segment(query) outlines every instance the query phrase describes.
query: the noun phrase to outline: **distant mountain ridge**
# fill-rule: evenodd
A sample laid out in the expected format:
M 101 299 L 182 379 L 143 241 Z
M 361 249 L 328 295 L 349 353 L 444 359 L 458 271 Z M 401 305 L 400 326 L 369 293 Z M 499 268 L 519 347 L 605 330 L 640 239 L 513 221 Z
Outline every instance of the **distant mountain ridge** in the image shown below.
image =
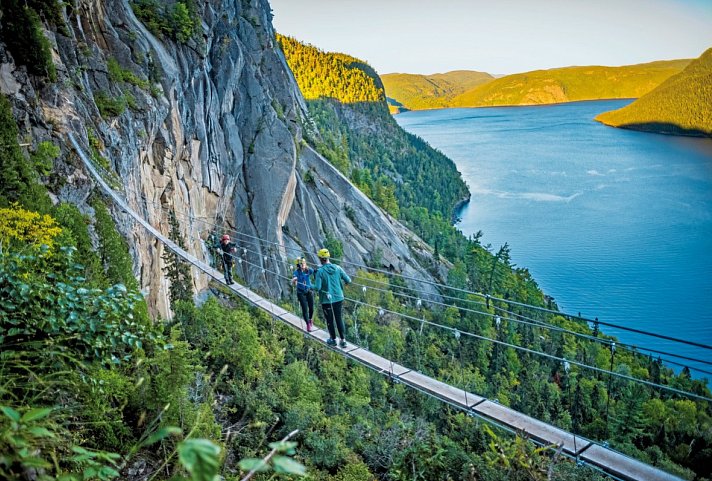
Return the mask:
M 682 71 L 692 60 L 680 59 L 617 67 L 595 66 L 576 66 L 534 71 L 509 75 L 499 78 L 484 73 L 490 79 L 465 89 L 457 80 L 457 76 L 449 76 L 449 92 L 462 91 L 457 95 L 434 94 L 421 87 L 422 80 L 417 77 L 428 78 L 434 76 L 417 76 L 407 77 L 403 74 L 397 74 L 400 82 L 395 83 L 386 79 L 392 74 L 382 75 L 387 97 L 411 109 L 494 106 L 549 104 L 576 101 L 615 98 L 638 98 L 652 90 L 670 77 Z M 417 83 L 408 84 L 404 81 L 413 78 L 418 79 Z
M 693 61 L 681 72 L 671 77 L 653 90 L 622 109 L 604 113 L 597 116 L 596 120 L 608 125 L 632 129 L 680 135 L 689 135 L 712 136 L 712 48 L 709 48 L 697 59 Z
M 484 72 L 465 70 L 458 70 L 449 72 L 429 75 L 398 73 L 385 74 L 381 76 L 388 100 L 389 105 L 414 110 L 447 107 L 453 98 L 477 86 L 492 81 L 496 77 Z

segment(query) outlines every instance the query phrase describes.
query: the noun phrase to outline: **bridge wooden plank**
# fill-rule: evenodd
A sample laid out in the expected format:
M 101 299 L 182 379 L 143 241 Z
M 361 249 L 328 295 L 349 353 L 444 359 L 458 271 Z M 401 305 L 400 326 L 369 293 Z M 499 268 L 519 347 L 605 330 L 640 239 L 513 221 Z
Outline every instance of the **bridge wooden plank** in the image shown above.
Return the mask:
M 349 351 L 349 356 L 355 358 L 364 363 L 378 370 L 389 373 L 395 376 L 400 376 L 410 371 L 411 370 L 399 364 L 395 363 L 370 351 L 360 348 L 358 348 L 350 352 Z
M 308 334 L 325 344 L 330 337 L 328 331 L 324 329 L 318 329 Z M 348 346 L 345 348 L 336 347 L 334 348 L 347 353 L 359 349 L 358 346 L 348 342 Z
M 415 371 L 411 371 L 399 377 L 400 379 L 409 384 L 466 409 L 484 400 L 485 398 L 465 391 L 437 380 Z
M 520 431 L 524 432 L 533 438 L 542 443 L 558 445 L 563 444 L 563 449 L 568 454 L 575 455 L 590 445 L 591 441 L 560 429 L 502 405 L 490 401 L 486 401 L 474 407 L 474 411 L 486 417 L 491 418 L 505 425 Z
M 251 290 L 247 288 L 238 289 L 236 285 L 232 285 L 232 289 L 236 291 L 244 297 L 249 301 L 255 304 L 262 300 L 263 298 Z
M 580 455 L 582 460 L 599 467 L 616 476 L 626 480 L 667 481 L 679 481 L 680 478 L 624 455 L 611 450 L 602 446 L 594 444 Z
M 302 331 L 306 332 L 304 320 L 302 318 L 297 316 L 292 313 L 284 311 L 286 312 L 278 316 L 286 322 Z
M 289 312 L 277 305 L 263 298 L 255 303 L 266 311 L 277 317 L 281 317 Z

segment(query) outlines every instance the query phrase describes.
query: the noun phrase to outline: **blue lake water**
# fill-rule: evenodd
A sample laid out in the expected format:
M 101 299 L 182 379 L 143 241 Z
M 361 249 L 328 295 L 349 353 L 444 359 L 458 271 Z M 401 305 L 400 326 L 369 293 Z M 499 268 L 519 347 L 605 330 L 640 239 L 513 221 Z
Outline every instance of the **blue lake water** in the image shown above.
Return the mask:
M 467 235 L 483 230 L 482 244 L 491 244 L 494 251 L 508 241 L 514 264 L 528 268 L 544 292 L 554 297 L 561 311 L 626 326 L 712 345 L 712 139 L 674 137 L 605 127 L 592 119 L 599 113 L 622 107 L 629 100 L 610 100 L 545 106 L 432 110 L 397 114 L 396 121 L 408 131 L 420 136 L 454 160 L 473 194 L 470 204 L 462 211 L 459 228 Z M 712 351 L 604 328 L 626 342 L 712 362 Z M 712 372 L 712 366 L 696 365 Z M 698 372 L 695 377 L 712 377 Z

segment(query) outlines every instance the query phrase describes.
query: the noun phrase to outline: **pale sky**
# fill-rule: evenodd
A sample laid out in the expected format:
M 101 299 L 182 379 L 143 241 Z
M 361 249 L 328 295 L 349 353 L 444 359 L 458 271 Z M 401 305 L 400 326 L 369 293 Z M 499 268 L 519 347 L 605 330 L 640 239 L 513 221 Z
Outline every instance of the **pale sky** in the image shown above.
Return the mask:
M 381 74 L 396 72 L 428 74 L 462 69 L 484 71 L 495 74 L 505 74 L 573 65 L 625 65 L 665 59 L 695 58 L 712 45 L 712 0 L 269 0 L 273 10 L 275 27 L 279 33 L 289 35 L 327 51 L 343 52 L 365 60 Z

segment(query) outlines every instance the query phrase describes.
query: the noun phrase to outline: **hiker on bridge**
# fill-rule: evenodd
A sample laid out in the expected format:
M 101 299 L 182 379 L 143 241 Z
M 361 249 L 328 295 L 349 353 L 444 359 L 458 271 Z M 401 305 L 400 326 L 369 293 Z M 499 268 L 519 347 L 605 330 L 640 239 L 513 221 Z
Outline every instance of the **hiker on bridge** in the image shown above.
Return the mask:
M 342 306 L 344 298 L 343 288 L 341 282 L 348 284 L 352 281 L 340 266 L 330 263 L 330 254 L 327 248 L 323 248 L 316 253 L 320 260 L 321 266 L 317 271 L 315 277 L 315 288 L 319 295 L 322 308 L 327 324 L 330 337 L 326 343 L 331 346 L 336 346 L 334 323 L 335 323 L 341 340 L 339 345 L 343 348 L 348 347 L 345 338 L 345 326 L 342 317 Z
M 312 291 L 311 276 L 315 273 L 314 269 L 307 267 L 306 258 L 300 258 L 296 260 L 296 269 L 293 274 L 292 285 L 296 285 L 297 289 L 297 295 L 302 311 L 303 317 L 306 323 L 307 331 L 311 332 L 313 328 L 314 298 Z
M 222 236 L 219 247 L 222 252 L 223 267 L 226 285 L 230 285 L 234 283 L 232 276 L 232 270 L 234 263 L 234 256 L 237 251 L 236 245 L 231 240 L 228 234 Z

